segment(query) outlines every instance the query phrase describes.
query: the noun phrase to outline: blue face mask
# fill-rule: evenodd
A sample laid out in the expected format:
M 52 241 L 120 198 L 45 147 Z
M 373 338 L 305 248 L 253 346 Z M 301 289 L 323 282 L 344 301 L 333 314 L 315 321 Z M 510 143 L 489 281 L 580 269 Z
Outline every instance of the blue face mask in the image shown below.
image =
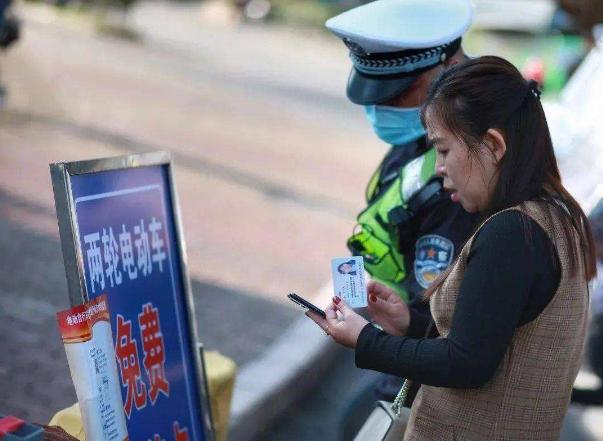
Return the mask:
M 370 106 L 365 106 L 365 110 L 367 118 L 372 125 L 373 129 L 377 136 L 387 144 L 396 145 L 400 145 L 408 143 L 424 136 L 426 132 L 420 120 L 420 108 L 401 108 L 386 106 L 372 105 Z

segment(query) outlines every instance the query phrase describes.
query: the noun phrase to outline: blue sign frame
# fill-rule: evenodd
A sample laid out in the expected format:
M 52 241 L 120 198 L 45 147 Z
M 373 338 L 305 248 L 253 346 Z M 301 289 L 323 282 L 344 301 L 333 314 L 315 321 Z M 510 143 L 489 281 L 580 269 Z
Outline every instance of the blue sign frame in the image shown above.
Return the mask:
M 133 440 L 170 440 L 213 441 L 214 435 L 205 374 L 200 354 L 178 204 L 169 153 L 159 152 L 94 160 L 51 164 L 51 173 L 70 298 L 72 306 L 78 305 L 107 293 L 118 368 L 129 436 Z

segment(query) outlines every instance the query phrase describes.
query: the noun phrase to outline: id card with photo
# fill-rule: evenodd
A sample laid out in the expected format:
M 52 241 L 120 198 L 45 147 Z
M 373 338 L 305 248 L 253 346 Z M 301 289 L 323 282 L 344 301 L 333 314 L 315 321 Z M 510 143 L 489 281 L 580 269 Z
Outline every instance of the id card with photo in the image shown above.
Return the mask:
M 367 307 L 367 297 L 363 258 L 360 256 L 353 257 L 348 257 L 332 259 L 331 263 L 334 291 L 335 295 L 340 297 L 352 308 Z

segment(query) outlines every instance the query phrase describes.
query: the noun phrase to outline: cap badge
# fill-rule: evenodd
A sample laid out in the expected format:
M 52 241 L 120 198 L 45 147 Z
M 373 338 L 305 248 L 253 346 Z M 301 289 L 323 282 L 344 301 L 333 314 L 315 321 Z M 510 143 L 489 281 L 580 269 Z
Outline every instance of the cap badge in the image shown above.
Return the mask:
M 343 41 L 348 48 L 355 54 L 360 56 L 364 56 L 368 55 L 368 52 L 363 48 L 358 43 L 354 42 L 347 38 L 344 38 Z

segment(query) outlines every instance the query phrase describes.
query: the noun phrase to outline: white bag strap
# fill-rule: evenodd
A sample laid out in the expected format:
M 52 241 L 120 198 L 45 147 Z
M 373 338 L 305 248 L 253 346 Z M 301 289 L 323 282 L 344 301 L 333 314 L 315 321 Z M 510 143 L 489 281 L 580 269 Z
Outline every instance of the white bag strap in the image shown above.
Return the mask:
M 401 409 L 403 405 L 406 400 L 411 384 L 412 386 L 412 381 L 408 379 L 405 379 L 401 388 L 392 404 L 392 409 L 396 417 L 400 416 Z

